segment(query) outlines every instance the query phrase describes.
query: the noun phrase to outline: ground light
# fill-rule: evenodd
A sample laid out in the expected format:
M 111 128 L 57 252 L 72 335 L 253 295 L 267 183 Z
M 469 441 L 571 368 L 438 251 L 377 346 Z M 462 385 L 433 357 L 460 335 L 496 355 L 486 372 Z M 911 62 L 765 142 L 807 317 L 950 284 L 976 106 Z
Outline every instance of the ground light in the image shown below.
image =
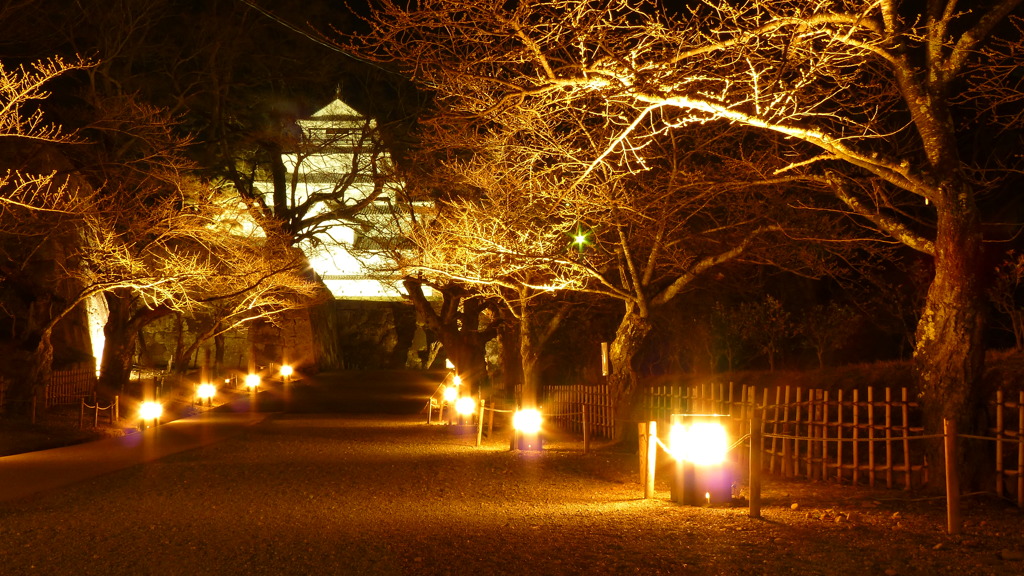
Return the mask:
M 458 388 L 454 386 L 448 386 L 444 388 L 443 397 L 444 401 L 449 403 L 453 403 L 457 400 L 458 396 Z
M 672 487 L 672 499 L 679 503 L 692 505 L 726 503 L 732 499 L 732 479 L 725 461 L 730 447 L 727 431 L 721 423 L 722 415 L 713 414 L 673 414 L 669 438 L 669 451 L 677 461 L 676 474 Z
M 212 405 L 212 400 L 216 393 L 216 387 L 211 383 L 203 383 L 198 386 L 196 394 L 201 406 L 205 401 L 208 405 Z
M 280 368 L 279 372 L 282 378 L 282 383 L 285 408 L 286 411 L 290 411 L 292 402 L 291 391 L 289 384 L 289 380 L 293 373 L 293 368 L 288 364 L 283 364 Z
M 516 432 L 515 443 L 517 448 L 521 450 L 542 450 L 542 441 L 540 433 L 542 428 L 543 418 L 540 411 L 535 409 L 520 409 L 513 416 L 513 427 Z
M 251 391 L 255 392 L 261 382 L 260 376 L 256 374 L 248 374 L 245 378 L 245 384 Z
M 455 412 L 461 416 L 470 416 L 476 413 L 476 401 L 470 396 L 464 396 L 457 399 L 455 403 Z
M 162 415 L 163 408 L 161 403 L 153 401 L 147 401 L 140 404 L 139 417 L 142 422 L 142 428 L 145 429 L 147 421 L 152 421 L 154 425 L 158 424 L 159 420 Z

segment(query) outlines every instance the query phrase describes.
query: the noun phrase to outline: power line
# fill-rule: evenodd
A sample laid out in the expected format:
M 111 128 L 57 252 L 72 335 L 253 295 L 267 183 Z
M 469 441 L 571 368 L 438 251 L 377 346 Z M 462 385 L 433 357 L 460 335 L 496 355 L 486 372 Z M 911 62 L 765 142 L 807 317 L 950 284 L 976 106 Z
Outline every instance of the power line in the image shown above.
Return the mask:
M 242 3 L 271 20 L 300 35 L 320 45 L 354 60 L 371 66 L 387 73 L 402 76 L 398 73 L 381 66 L 376 63 L 352 54 L 316 35 L 312 34 L 307 30 L 295 25 L 290 22 L 259 6 L 251 0 L 238 0 Z

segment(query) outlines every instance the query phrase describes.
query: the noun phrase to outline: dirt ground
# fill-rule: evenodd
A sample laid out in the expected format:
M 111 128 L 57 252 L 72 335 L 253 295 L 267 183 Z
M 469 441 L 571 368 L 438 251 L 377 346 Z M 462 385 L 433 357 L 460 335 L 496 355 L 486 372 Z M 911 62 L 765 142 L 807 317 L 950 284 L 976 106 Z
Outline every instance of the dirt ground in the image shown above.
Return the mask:
M 325 483 L 347 486 L 344 491 L 333 490 L 330 509 L 319 504 L 309 509 L 325 527 L 340 521 L 328 511 L 343 509 L 352 532 L 329 532 L 288 545 L 315 549 L 322 545 L 337 573 L 428 574 L 492 573 L 497 574 L 736 574 L 1018 575 L 1024 573 L 1024 514 L 1014 506 L 988 495 L 972 495 L 963 500 L 963 531 L 957 535 L 946 535 L 944 501 L 931 495 L 811 482 L 765 479 L 762 519 L 751 519 L 744 500 L 710 506 L 680 506 L 670 501 L 671 470 L 659 469 L 655 499 L 643 500 L 637 455 L 608 444 L 584 455 L 577 439 L 551 437 L 540 455 L 509 451 L 507 437 L 499 431 L 480 448 L 473 448 L 473 434 L 457 426 L 381 423 L 311 417 L 307 420 L 285 418 L 254 431 L 241 448 L 228 444 L 170 458 L 160 469 L 187 467 L 181 478 L 159 476 L 170 487 L 158 488 L 148 474 L 145 489 L 169 492 L 201 481 L 214 465 L 224 469 L 203 492 L 210 506 L 188 510 L 198 531 L 237 496 L 240 478 L 252 476 L 271 493 L 307 494 L 275 516 L 259 515 L 275 535 L 293 532 L 305 520 L 290 510 L 315 504 Z M 67 520 L 37 519 L 38 514 L 58 514 L 58 508 L 44 501 L 0 518 L 0 533 L 19 545 L 0 554 L 5 566 L 41 566 L 31 551 L 45 533 L 68 529 Z M 81 431 L 53 422 L 37 429 L 11 427 L 9 421 L 0 429 L 2 448 L 6 454 L 116 433 L 109 430 Z M 80 529 L 104 542 L 113 539 L 95 519 L 99 513 L 116 526 L 134 526 L 133 509 L 94 511 L 69 497 L 66 505 L 87 521 Z M 291 465 L 307 472 L 310 488 L 269 470 L 263 479 L 266 460 L 295 459 Z M 304 555 L 281 561 L 285 574 L 324 568 Z M 206 560 L 208 567 L 226 565 L 225 552 L 247 536 L 235 535 Z M 157 517 L 137 527 L 136 534 L 162 526 L 175 526 L 183 520 Z M 358 570 L 337 550 L 360 549 L 368 564 Z M 162 536 L 170 546 L 197 546 L 184 528 L 176 537 Z M 394 489 L 366 484 L 367 473 L 379 479 L 396 476 Z M 388 436 L 391 453 L 362 450 Z M 471 543 L 478 549 L 472 556 L 444 552 Z M 255 504 L 244 497 L 232 508 L 247 514 Z M 345 454 L 343 460 L 324 460 L 326 446 Z M 68 493 L 114 488 L 98 484 Z M 277 454 L 271 447 L 283 439 L 290 443 Z M 129 492 L 137 472 L 125 475 Z M 471 487 L 458 483 L 465 478 L 477 479 Z M 747 486 L 739 483 L 740 496 L 746 497 Z

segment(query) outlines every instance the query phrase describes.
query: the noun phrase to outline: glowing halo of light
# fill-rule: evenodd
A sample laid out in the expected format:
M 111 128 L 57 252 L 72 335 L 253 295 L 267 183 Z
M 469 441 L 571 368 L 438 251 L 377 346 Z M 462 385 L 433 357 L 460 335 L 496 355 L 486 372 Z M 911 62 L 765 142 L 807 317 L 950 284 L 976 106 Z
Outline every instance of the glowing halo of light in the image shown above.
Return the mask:
M 517 411 L 513 416 L 513 425 L 514 429 L 525 434 L 538 434 L 542 428 L 543 418 L 539 410 L 533 409 L 523 409 Z
M 255 388 L 259 386 L 261 382 L 261 377 L 257 374 L 248 374 L 245 378 L 245 385 L 250 388 Z
M 294 370 L 293 370 L 292 366 L 288 365 L 289 364 L 285 364 L 280 367 L 280 375 L 286 378 L 289 377 L 293 374 Z
M 458 397 L 458 388 L 454 386 L 446 386 L 443 391 L 443 397 L 444 401 L 451 403 L 456 401 Z
M 216 386 L 211 383 L 203 383 L 198 386 L 196 394 L 198 398 L 205 400 L 213 398 L 216 394 Z
M 457 414 L 464 416 L 473 415 L 476 411 L 476 401 L 470 396 L 461 396 L 455 403 L 455 409 Z
M 688 425 L 676 424 L 670 429 L 670 449 L 672 454 L 676 459 L 686 461 L 698 466 L 712 466 L 720 464 L 725 460 L 729 447 L 729 440 L 724 426 L 716 422 L 696 421 Z
M 147 401 L 140 404 L 139 413 L 140 419 L 145 420 L 155 420 L 161 417 L 163 410 L 162 404 L 154 401 Z

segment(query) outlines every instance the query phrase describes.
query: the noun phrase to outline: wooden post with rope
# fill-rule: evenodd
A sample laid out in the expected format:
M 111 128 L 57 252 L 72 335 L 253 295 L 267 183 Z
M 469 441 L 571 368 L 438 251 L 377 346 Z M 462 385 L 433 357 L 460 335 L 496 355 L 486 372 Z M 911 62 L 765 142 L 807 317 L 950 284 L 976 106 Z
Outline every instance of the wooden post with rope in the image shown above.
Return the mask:
M 480 403 L 478 421 L 478 426 L 476 442 L 477 447 L 481 446 L 482 440 L 483 425 L 485 408 L 485 399 L 480 398 Z
M 749 517 L 754 518 L 761 518 L 761 484 L 762 462 L 762 420 L 755 408 L 750 420 L 750 436 L 749 473 Z

